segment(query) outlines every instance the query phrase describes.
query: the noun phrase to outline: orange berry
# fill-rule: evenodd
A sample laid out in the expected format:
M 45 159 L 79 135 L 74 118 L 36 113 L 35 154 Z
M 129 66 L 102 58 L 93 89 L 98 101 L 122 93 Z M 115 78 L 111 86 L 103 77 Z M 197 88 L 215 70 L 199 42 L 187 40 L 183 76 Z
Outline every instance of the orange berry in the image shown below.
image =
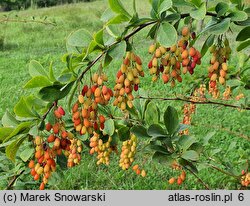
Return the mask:
M 188 26 L 184 26 L 182 29 L 182 36 L 187 36 L 189 34 L 189 30 Z
M 177 182 L 178 185 L 181 185 L 183 181 L 182 180 L 180 177 L 178 177 Z
M 47 131 L 50 131 L 52 129 L 52 125 L 48 122 L 45 127 Z
M 55 138 L 56 137 L 52 134 L 51 133 L 47 139 L 48 143 L 54 142 Z
M 136 170 L 136 174 L 139 175 L 141 174 L 141 172 L 139 168 Z
M 102 115 L 99 116 L 99 121 L 100 123 L 104 123 L 105 121 L 105 117 Z
M 39 180 L 40 176 L 41 175 L 35 174 L 34 177 L 35 182 L 37 180 Z
M 65 114 L 65 113 L 64 109 L 60 106 L 58 107 L 58 111 L 63 117 Z
M 171 178 L 170 178 L 168 182 L 170 183 L 168 184 L 173 184 L 175 182 L 175 178 L 173 177 Z
M 43 181 L 40 185 L 39 189 L 42 190 L 44 190 L 45 186 L 44 182 Z
M 132 169 L 135 171 L 139 168 L 138 164 L 134 165 Z
M 28 165 L 29 168 L 31 169 L 35 167 L 35 163 L 34 160 L 31 160 Z
M 194 57 L 196 54 L 196 49 L 192 47 L 190 47 L 189 51 L 189 55 L 192 57 Z
M 188 50 L 185 49 L 182 53 L 181 55 L 182 59 L 184 59 L 188 58 L 189 55 Z

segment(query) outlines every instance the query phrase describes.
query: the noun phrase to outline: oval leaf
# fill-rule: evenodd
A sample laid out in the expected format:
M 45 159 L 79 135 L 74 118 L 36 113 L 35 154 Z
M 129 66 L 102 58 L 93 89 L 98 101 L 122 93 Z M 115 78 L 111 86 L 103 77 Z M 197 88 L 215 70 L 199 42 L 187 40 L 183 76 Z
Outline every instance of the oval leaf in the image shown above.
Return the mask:
M 45 70 L 41 64 L 37 61 L 33 60 L 31 60 L 29 64 L 29 73 L 31 77 L 40 76 L 48 76 L 47 72 Z
M 27 137 L 28 136 L 23 136 L 19 138 L 6 147 L 6 156 L 11 160 L 14 162 L 15 162 L 15 160 L 16 154 L 19 148 L 23 142 Z
M 152 102 L 150 102 L 147 106 L 145 113 L 145 120 L 148 125 L 151 125 L 159 122 L 159 114 L 156 104 Z
M 196 151 L 192 150 L 187 150 L 189 151 L 185 151 L 181 156 L 182 158 L 186 160 L 197 161 L 199 159 L 199 155 Z
M 236 11 L 231 13 L 227 16 L 231 18 L 231 21 L 244 21 L 248 19 L 248 16 L 246 12 L 242 11 Z
M 202 3 L 200 7 L 197 9 L 191 11 L 190 14 L 191 17 L 197 20 L 201 20 L 205 18 L 206 14 L 206 4 L 204 3 Z
M 170 106 L 168 106 L 168 107 L 164 114 L 164 122 L 169 134 L 172 134 L 176 132 L 178 128 L 179 124 L 178 114 L 176 109 Z
M 250 26 L 247 27 L 242 29 L 239 33 L 236 38 L 236 41 L 244 41 L 248 39 L 249 37 L 250 39 Z
M 28 105 L 24 99 L 23 96 L 15 106 L 14 109 L 15 114 L 20 117 L 36 117 L 36 116 L 31 110 L 28 106 Z
M 133 134 L 136 134 L 134 135 L 140 138 L 145 138 L 146 136 L 146 138 L 150 137 L 147 132 L 147 129 L 145 127 L 138 125 L 133 126 L 130 130 Z
M 150 126 L 147 131 L 148 135 L 153 136 L 151 137 L 155 137 L 166 136 L 166 132 L 164 130 L 161 126 L 157 124 L 154 124 Z
M 240 51 L 250 46 L 250 40 L 248 40 L 243 42 L 237 47 L 237 51 Z
M 163 22 L 160 26 L 159 28 L 157 37 L 159 42 L 162 46 L 169 47 L 176 43 L 177 39 L 177 32 L 173 25 L 167 22 Z
M 225 14 L 229 9 L 229 5 L 227 3 L 223 2 L 220 2 L 216 5 L 215 10 L 216 12 L 218 17 L 219 17 Z
M 32 88 L 43 87 L 52 85 L 52 81 L 51 83 L 48 78 L 44 76 L 35 76 L 24 85 L 24 88 Z
M 113 135 L 115 130 L 114 121 L 111 119 L 107 120 L 106 120 L 104 124 L 104 127 L 103 134 L 109 134 L 107 135 L 112 136 Z
M 89 44 L 93 39 L 91 35 L 88 31 L 84 29 L 80 29 L 80 30 L 75 31 L 70 34 L 67 39 L 67 44 L 70 46 L 76 47 L 80 47 L 87 48 Z
M 126 15 L 124 16 L 131 17 L 131 16 L 125 9 L 122 4 L 119 0 L 109 0 L 109 5 L 113 12 L 114 11 L 116 13 Z

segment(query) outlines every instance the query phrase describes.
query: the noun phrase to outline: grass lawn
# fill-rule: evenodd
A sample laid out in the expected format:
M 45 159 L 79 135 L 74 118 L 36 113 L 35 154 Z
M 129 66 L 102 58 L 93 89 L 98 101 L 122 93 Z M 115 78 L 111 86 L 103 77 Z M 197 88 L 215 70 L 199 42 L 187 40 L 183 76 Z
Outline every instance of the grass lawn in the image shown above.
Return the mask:
M 31 10 L 7 13 L 0 13 L 0 19 L 5 14 L 15 18 L 16 13 L 21 20 L 25 18 L 29 19 L 33 16 L 37 19 L 47 16 L 49 21 L 55 21 L 58 26 L 47 25 L 35 23 L 4 23 L 0 24 L 0 37 L 4 35 L 4 47 L 0 53 L 0 118 L 7 109 L 12 112 L 12 109 L 17 102 L 20 96 L 33 92 L 32 90 L 23 90 L 23 85 L 30 78 L 28 72 L 28 64 L 30 60 L 34 59 L 40 62 L 47 68 L 52 60 L 57 74 L 66 67 L 61 60 L 62 55 L 67 52 L 65 44 L 67 36 L 73 31 L 83 28 L 87 29 L 92 33 L 103 27 L 102 23 L 99 19 L 104 11 L 108 6 L 107 1 L 97 1 L 89 3 L 82 3 L 35 10 Z M 96 166 L 95 162 L 95 158 L 89 156 L 86 148 L 83 155 L 82 162 L 78 167 L 64 171 L 58 171 L 52 178 L 49 184 L 50 189 L 204 189 L 191 174 L 188 174 L 186 182 L 180 187 L 174 186 L 170 187 L 167 180 L 174 175 L 178 175 L 178 172 L 172 170 L 162 165 L 152 161 L 149 155 L 145 153 L 139 153 L 136 162 L 142 164 L 148 175 L 144 178 L 139 177 L 130 170 L 126 172 L 122 171 L 118 165 L 118 157 L 114 156 L 110 166 Z M 250 112 L 220 106 L 204 105 L 197 105 L 197 111 L 192 120 L 193 125 L 190 130 L 191 134 L 200 139 L 209 133 L 215 131 L 215 134 L 211 140 L 211 144 L 205 149 L 208 151 L 214 151 L 214 157 L 218 157 L 230 160 L 240 173 L 241 160 L 250 156 L 250 143 L 242 137 L 250 138 Z M 149 93 L 153 96 L 169 97 L 173 97 L 175 93 L 185 95 L 190 88 L 188 80 L 206 74 L 209 60 L 209 53 L 202 60 L 202 65 L 197 67 L 193 76 L 185 76 L 182 84 L 178 84 L 173 90 L 169 85 L 164 85 L 160 80 L 156 83 L 151 83 L 151 78 L 147 72 L 141 83 L 141 88 Z M 200 165 L 200 171 L 199 175 L 205 183 L 207 183 L 211 189 L 236 189 L 236 185 L 229 177 L 211 169 L 205 169 Z M 147 52 L 151 40 L 146 39 L 146 32 L 140 31 L 134 39 L 137 54 L 143 58 L 145 70 L 150 57 Z M 174 106 L 178 110 L 181 117 L 183 102 L 155 102 L 159 104 L 162 111 L 169 105 Z M 137 4 L 140 15 L 145 16 L 149 13 L 149 7 L 148 0 L 142 0 Z M 116 61 L 109 66 L 108 74 L 115 79 L 115 74 L 122 62 Z M 234 53 L 229 63 L 231 68 L 237 66 L 237 54 Z M 34 187 L 34 183 L 31 180 L 28 184 L 22 184 L 22 188 L 29 189 Z M 232 48 L 235 48 L 234 36 L 228 34 L 232 44 Z M 131 11 L 131 0 L 125 2 Z M 201 40 L 195 45 L 200 49 L 202 45 Z M 146 142 L 141 141 L 140 145 L 141 149 Z M 15 188 L 19 189 L 21 184 L 16 184 Z M 115 85 L 113 81 L 110 85 Z M 22 180 L 23 176 L 17 182 Z

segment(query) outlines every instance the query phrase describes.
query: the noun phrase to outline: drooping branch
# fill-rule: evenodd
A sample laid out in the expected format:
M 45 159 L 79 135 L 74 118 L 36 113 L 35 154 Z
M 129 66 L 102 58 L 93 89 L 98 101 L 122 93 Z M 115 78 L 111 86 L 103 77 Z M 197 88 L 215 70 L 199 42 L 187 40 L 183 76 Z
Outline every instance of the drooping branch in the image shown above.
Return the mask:
M 250 110 L 250 107 L 243 107 L 235 105 L 219 102 L 209 100 L 205 101 L 195 101 L 188 98 L 182 98 L 178 97 L 172 98 L 153 97 L 148 97 L 138 96 L 135 98 L 144 99 L 154 100 L 171 101 L 180 101 L 189 102 L 195 104 L 209 104 L 222 106 L 234 108 L 239 109 Z

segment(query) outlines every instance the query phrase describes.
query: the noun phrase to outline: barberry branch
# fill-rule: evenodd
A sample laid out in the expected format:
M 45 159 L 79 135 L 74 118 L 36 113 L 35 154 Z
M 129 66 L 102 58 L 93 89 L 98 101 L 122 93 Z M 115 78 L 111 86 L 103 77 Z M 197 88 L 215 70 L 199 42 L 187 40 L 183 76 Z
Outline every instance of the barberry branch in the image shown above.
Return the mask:
M 201 183 L 207 190 L 211 190 L 210 189 L 204 181 L 196 174 L 190 169 L 186 167 L 184 168 L 186 169 Z
M 235 105 L 219 102 L 211 101 L 212 100 L 202 101 L 196 101 L 192 100 L 187 97 L 188 98 L 182 98 L 178 97 L 172 98 L 153 97 L 148 97 L 138 96 L 134 98 L 145 99 L 154 100 L 171 101 L 182 101 L 191 103 L 196 104 L 210 104 L 223 106 L 228 107 L 239 109 L 250 110 L 250 107 L 243 107 Z

